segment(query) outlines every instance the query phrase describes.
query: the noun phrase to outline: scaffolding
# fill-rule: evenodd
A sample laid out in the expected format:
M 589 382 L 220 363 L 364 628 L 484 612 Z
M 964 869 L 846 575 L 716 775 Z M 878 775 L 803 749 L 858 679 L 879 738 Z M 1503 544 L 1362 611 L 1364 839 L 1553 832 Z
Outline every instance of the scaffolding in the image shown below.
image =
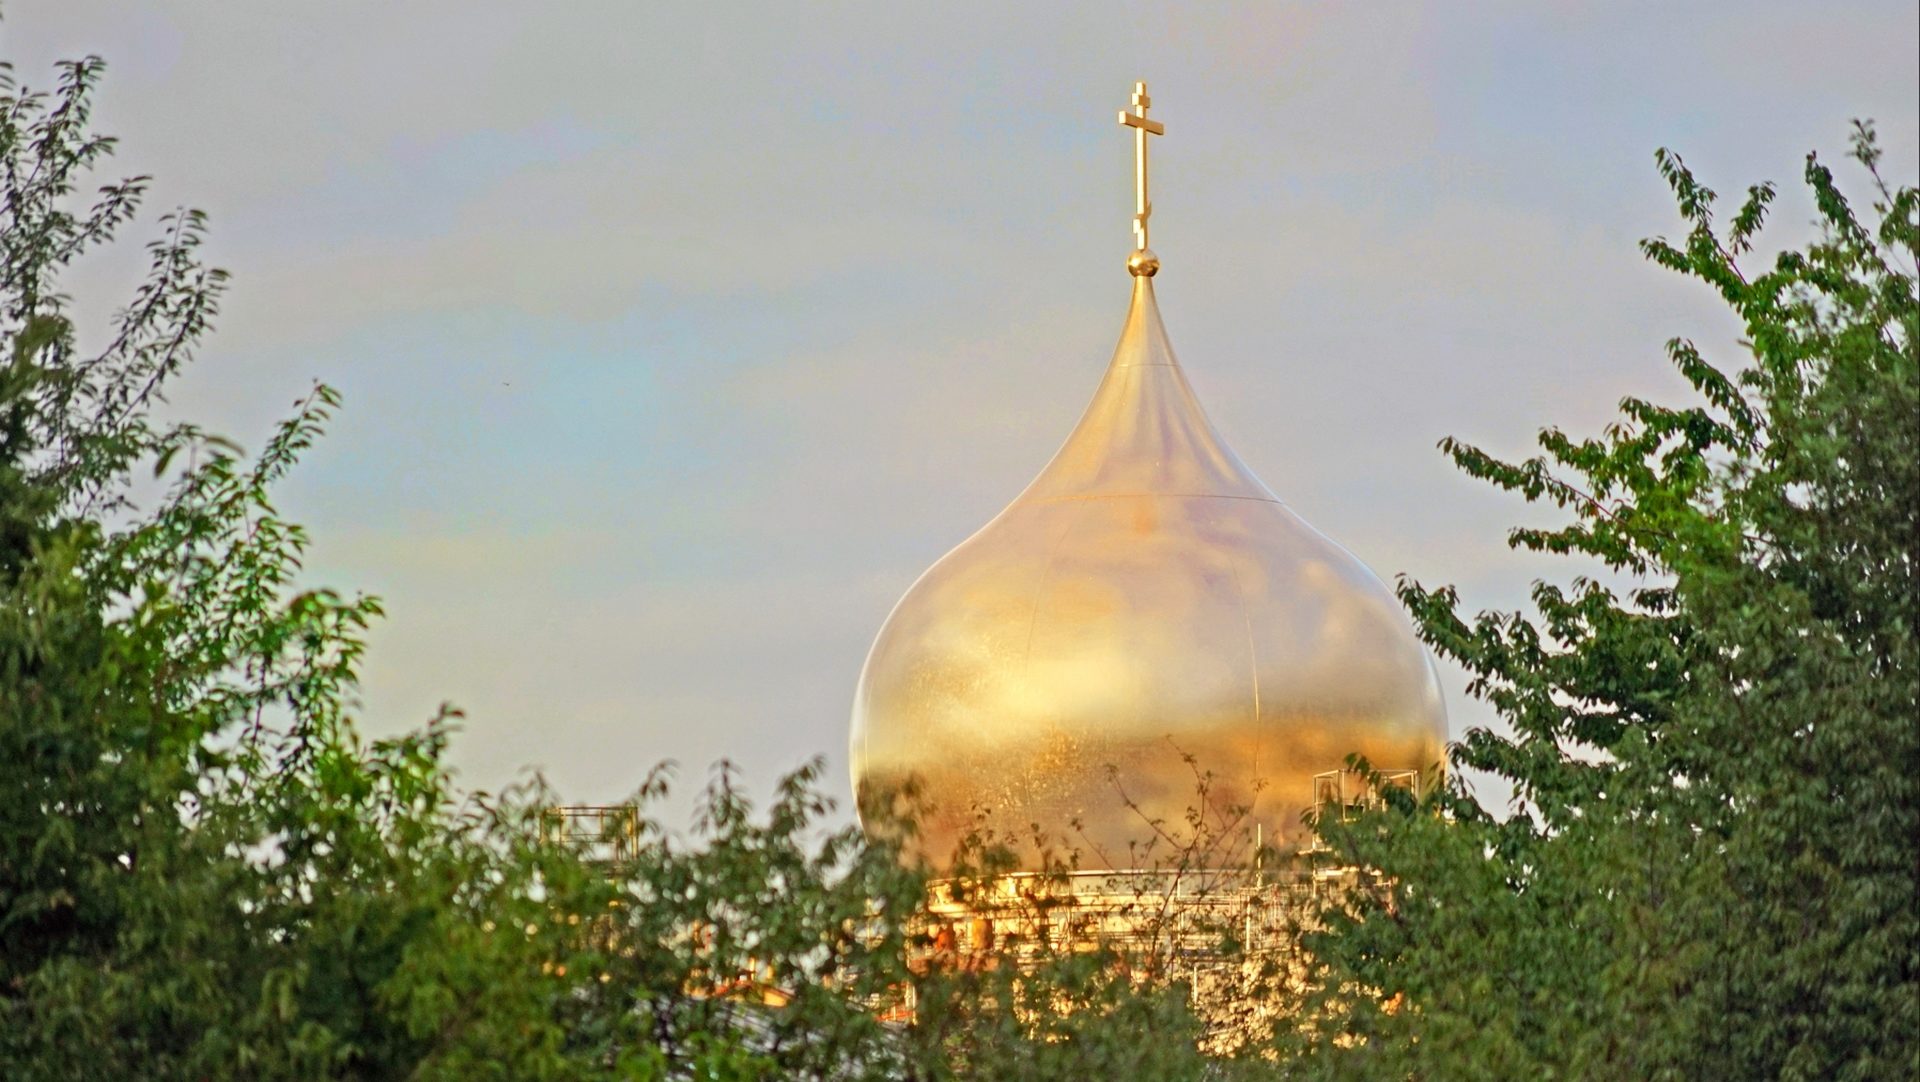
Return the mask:
M 1422 794 L 1422 776 L 1418 770 L 1395 770 L 1364 772 L 1346 769 L 1322 771 L 1313 777 L 1312 823 L 1349 823 L 1362 815 L 1385 808 L 1387 791 L 1393 789 L 1405 790 L 1418 800 Z M 1302 852 L 1319 857 L 1331 851 L 1316 831 Z
M 547 841 L 582 849 L 591 861 L 610 868 L 630 863 L 639 857 L 641 845 L 639 809 L 631 804 L 614 805 L 562 805 L 549 807 L 542 813 L 542 833 Z

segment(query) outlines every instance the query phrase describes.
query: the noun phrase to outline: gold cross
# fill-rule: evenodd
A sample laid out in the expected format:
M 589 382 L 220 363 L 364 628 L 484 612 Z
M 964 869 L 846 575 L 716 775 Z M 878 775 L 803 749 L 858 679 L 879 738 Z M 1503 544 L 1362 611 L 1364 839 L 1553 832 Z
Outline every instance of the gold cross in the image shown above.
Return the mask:
M 1164 135 L 1164 125 L 1146 118 L 1150 103 L 1145 82 L 1137 82 L 1131 99 L 1136 111 L 1130 112 L 1123 110 L 1118 113 L 1119 124 L 1136 129 L 1136 211 L 1133 219 L 1137 250 L 1148 249 L 1148 222 L 1152 210 L 1148 188 L 1148 135 Z

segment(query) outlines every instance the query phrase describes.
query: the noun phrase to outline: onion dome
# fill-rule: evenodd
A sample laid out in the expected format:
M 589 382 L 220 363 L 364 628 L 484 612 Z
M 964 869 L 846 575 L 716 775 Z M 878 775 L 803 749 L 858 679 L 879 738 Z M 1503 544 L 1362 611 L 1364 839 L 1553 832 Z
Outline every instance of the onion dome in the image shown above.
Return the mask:
M 1144 245 L 1131 257 L 1132 303 L 1111 363 L 1082 419 L 1051 462 L 1012 504 L 919 577 L 885 620 L 861 673 L 852 712 L 851 761 L 857 802 L 916 778 L 928 807 L 916 844 L 937 865 L 979 824 L 1008 839 L 1040 831 L 1078 850 L 1083 868 L 1136 868 L 1153 819 L 1181 825 L 1199 798 L 1196 771 L 1208 773 L 1210 813 L 1242 806 L 1267 843 L 1283 845 L 1306 838 L 1301 814 L 1314 803 L 1314 777 L 1358 753 L 1379 770 L 1435 768 L 1443 757 L 1446 715 L 1432 664 L 1392 592 L 1359 560 L 1299 518 L 1241 462 L 1206 418 L 1167 339 L 1152 287 L 1159 262 Z M 1213 862 L 1244 861 L 1245 848 L 1215 850 Z

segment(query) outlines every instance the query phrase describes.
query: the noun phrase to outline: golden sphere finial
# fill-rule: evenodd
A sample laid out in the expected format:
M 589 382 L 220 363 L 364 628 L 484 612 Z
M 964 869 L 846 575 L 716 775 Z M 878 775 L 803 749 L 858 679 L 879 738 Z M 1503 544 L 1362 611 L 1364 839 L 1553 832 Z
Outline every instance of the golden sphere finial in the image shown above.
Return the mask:
M 1142 248 L 1133 252 L 1127 260 L 1127 266 L 1130 274 L 1136 277 L 1144 276 L 1151 277 L 1156 274 L 1160 266 L 1158 258 L 1151 250 Z

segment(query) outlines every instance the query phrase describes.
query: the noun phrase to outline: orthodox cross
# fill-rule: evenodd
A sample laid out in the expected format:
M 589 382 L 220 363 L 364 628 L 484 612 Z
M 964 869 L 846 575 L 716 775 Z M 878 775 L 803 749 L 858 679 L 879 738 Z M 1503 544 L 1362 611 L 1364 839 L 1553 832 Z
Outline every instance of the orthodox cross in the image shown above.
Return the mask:
M 1148 248 L 1148 223 L 1151 213 L 1148 185 L 1148 135 L 1164 135 L 1164 125 L 1146 118 L 1150 103 L 1145 82 L 1137 82 L 1131 99 L 1136 112 L 1120 111 L 1118 115 L 1119 123 L 1135 129 L 1136 143 L 1136 211 L 1132 222 L 1138 249 L 1143 251 Z

